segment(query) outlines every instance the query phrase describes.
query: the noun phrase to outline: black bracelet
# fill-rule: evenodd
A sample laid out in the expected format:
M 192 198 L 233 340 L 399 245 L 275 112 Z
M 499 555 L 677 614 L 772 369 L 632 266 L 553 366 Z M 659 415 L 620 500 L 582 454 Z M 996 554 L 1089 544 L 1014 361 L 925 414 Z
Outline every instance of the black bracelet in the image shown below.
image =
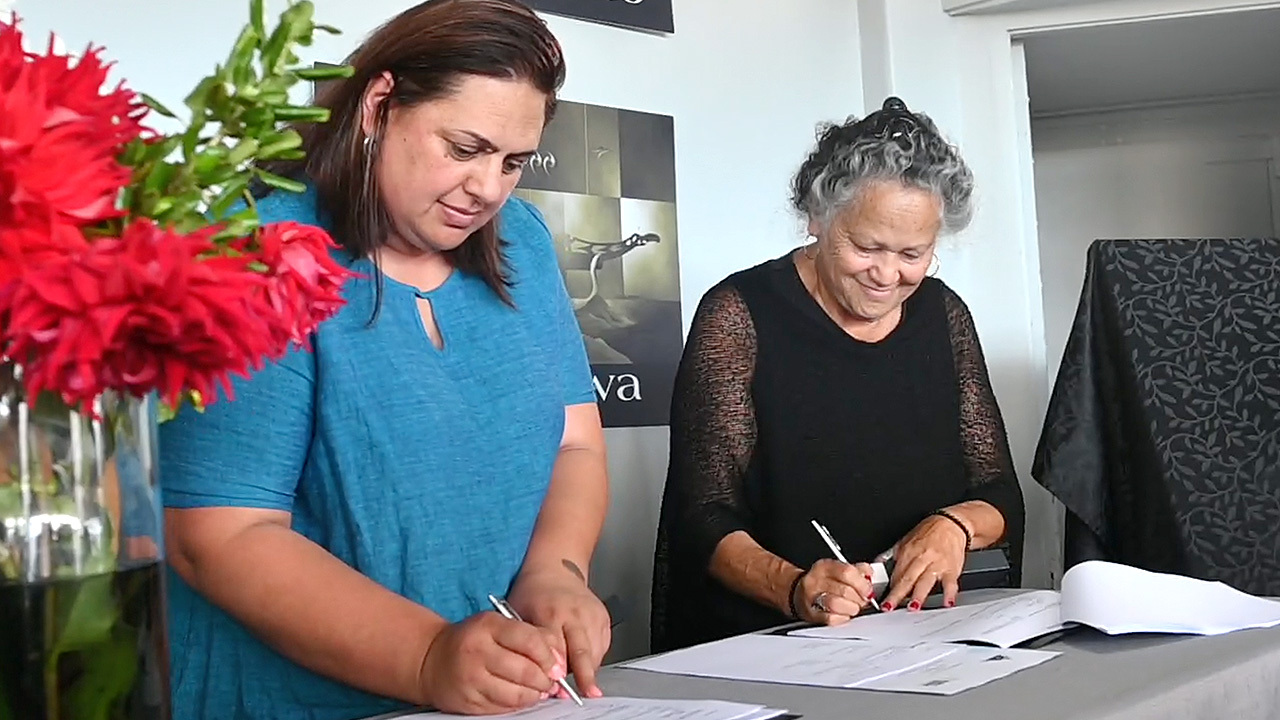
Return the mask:
M 930 514 L 943 517 L 951 521 L 961 528 L 965 536 L 965 551 L 968 552 L 971 550 L 972 536 L 968 528 L 959 518 L 949 511 L 944 509 L 937 509 Z
M 800 619 L 801 617 L 799 610 L 796 605 L 796 591 L 804 577 L 807 575 L 807 571 L 803 571 L 796 576 L 791 584 L 788 598 L 788 602 L 793 619 Z

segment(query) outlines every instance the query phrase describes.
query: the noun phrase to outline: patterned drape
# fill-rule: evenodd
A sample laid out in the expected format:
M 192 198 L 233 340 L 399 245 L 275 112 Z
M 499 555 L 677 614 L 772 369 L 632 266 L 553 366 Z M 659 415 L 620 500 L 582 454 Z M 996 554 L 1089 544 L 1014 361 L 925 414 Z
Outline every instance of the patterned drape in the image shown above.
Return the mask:
M 1280 241 L 1273 239 L 1101 240 L 1089 249 L 1086 279 L 1034 461 L 1033 476 L 1067 507 L 1066 566 L 1096 558 L 1223 582 L 1255 594 L 1280 595 Z

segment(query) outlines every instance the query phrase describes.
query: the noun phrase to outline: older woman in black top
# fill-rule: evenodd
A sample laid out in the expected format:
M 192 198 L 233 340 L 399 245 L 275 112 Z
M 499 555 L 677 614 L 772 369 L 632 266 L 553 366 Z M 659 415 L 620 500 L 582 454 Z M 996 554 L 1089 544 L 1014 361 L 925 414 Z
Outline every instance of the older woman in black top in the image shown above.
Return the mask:
M 952 605 L 967 550 L 1008 541 L 1015 569 L 1020 561 L 1025 508 L 971 315 L 958 295 L 929 273 L 939 235 L 961 230 L 971 218 L 972 173 L 930 119 L 891 97 L 883 108 L 860 121 L 827 127 L 793 181 L 793 205 L 807 220 L 813 242 L 786 255 L 732 275 L 710 290 L 700 302 L 677 377 L 671 417 L 671 457 L 659 529 L 653 593 L 653 650 L 660 651 L 759 629 L 795 618 L 828 625 L 844 622 L 868 605 L 871 560 L 891 547 L 896 563 L 882 610 L 916 609 L 938 585 Z M 837 562 L 809 522 L 815 518 L 827 527 L 853 565 Z

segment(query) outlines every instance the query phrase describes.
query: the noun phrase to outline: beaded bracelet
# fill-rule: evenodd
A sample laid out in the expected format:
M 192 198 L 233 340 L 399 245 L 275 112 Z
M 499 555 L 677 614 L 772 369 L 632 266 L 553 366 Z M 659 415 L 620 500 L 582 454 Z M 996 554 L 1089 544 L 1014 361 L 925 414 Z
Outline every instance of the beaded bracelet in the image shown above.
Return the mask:
M 939 509 L 932 512 L 931 515 L 935 515 L 946 518 L 954 523 L 961 528 L 965 536 L 965 552 L 971 551 L 972 535 L 968 528 L 959 518 L 949 511 L 944 509 Z
M 793 619 L 800 619 L 801 615 L 796 605 L 796 591 L 804 577 L 808 574 L 806 570 L 796 576 L 791 585 L 788 598 L 788 602 L 792 615 Z

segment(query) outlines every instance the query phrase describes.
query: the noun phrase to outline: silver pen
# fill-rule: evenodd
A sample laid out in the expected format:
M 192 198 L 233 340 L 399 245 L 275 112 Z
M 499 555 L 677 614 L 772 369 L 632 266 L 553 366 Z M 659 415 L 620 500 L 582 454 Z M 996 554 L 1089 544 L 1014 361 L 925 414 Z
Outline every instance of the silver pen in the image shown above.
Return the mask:
M 505 600 L 490 594 L 488 598 L 496 611 L 503 615 L 506 619 L 523 622 L 522 618 L 519 615 Z M 568 683 L 566 678 L 562 677 L 558 682 L 561 687 L 578 706 L 583 706 L 583 702 L 581 698 Z
M 837 559 L 844 564 L 851 564 L 844 555 L 840 547 L 826 527 L 820 523 L 815 518 L 810 522 Z M 868 597 L 869 602 L 876 611 L 881 611 L 879 604 L 874 596 L 874 587 L 872 592 Z

